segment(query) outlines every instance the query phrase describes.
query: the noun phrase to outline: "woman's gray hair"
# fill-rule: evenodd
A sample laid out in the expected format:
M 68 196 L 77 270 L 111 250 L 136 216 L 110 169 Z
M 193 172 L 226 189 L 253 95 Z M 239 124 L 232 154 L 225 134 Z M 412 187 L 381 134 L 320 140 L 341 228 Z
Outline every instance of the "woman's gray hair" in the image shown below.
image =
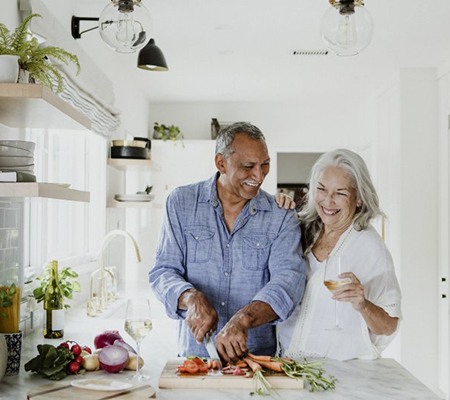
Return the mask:
M 343 168 L 351 177 L 356 193 L 357 199 L 362 203 L 356 210 L 353 220 L 353 226 L 358 231 L 365 229 L 369 226 L 371 220 L 377 216 L 385 216 L 379 207 L 379 199 L 369 173 L 367 166 L 362 157 L 354 152 L 347 149 L 336 149 L 336 150 L 325 153 L 318 159 L 312 168 L 309 186 L 309 191 L 306 196 L 306 201 L 304 207 L 299 213 L 299 217 L 303 225 L 305 246 L 305 249 L 309 249 L 317 239 L 322 228 L 323 224 L 315 208 L 315 198 L 319 179 L 324 169 L 331 166 Z
M 245 122 L 236 122 L 236 123 L 221 129 L 216 139 L 216 145 L 215 154 L 223 154 L 224 158 L 228 158 L 233 152 L 231 145 L 237 133 L 238 134 L 245 134 L 250 138 L 254 140 L 260 140 L 265 142 L 265 138 L 263 134 L 260 129 L 253 125 L 249 123 Z

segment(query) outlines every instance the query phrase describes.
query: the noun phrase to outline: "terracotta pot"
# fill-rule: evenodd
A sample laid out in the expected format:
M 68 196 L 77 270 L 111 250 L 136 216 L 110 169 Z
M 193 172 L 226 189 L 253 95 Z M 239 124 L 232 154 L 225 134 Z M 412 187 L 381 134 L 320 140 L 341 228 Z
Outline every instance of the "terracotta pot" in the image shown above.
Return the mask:
M 18 64 L 19 57 L 12 55 L 0 55 L 0 82 L 9 83 L 15 83 L 18 81 L 19 69 L 19 62 Z

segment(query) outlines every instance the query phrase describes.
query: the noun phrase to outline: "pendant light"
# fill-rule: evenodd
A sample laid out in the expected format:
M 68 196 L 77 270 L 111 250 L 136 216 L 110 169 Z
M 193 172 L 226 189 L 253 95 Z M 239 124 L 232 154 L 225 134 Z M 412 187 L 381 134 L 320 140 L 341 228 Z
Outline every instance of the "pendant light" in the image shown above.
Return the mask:
M 138 68 L 154 71 L 167 71 L 168 67 L 164 55 L 158 46 L 157 47 L 153 38 L 149 42 L 140 52 L 138 58 Z
M 323 16 L 321 24 L 321 36 L 326 46 L 339 56 L 353 56 L 358 54 L 368 46 L 372 38 L 373 32 L 373 23 L 371 15 L 364 5 L 363 0 L 329 0 L 331 6 Z
M 145 46 L 150 38 L 149 34 L 151 27 L 151 21 L 150 14 L 146 7 L 143 5 L 142 0 L 111 0 L 109 4 L 104 8 L 99 17 L 99 29 L 102 40 L 116 51 L 120 53 L 131 53 Z

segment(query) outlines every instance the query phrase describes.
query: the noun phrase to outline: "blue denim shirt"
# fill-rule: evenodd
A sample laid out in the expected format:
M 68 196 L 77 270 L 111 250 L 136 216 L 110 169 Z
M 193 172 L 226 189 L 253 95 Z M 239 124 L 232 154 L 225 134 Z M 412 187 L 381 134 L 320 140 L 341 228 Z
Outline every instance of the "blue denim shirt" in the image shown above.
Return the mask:
M 175 189 L 167 199 L 164 221 L 157 248 L 155 265 L 149 273 L 150 284 L 159 300 L 163 303 L 169 317 L 180 320 L 178 334 L 179 356 L 191 355 L 208 356 L 203 344 L 198 344 L 184 321 L 185 312 L 177 308 L 179 296 L 186 290 L 194 287 L 205 294 L 219 315 L 218 332 L 236 312 L 249 303 L 256 300 L 268 303 L 279 317 L 274 323 L 284 321 L 300 301 L 305 286 L 305 267 L 302 255 L 300 226 L 295 211 L 280 209 L 272 196 L 262 190 L 245 205 L 235 222 L 232 232 L 228 232 L 223 216 L 222 206 L 217 196 L 216 175 L 209 180 Z M 249 330 L 248 349 L 255 354 L 274 354 L 276 350 L 275 325 L 271 323 Z

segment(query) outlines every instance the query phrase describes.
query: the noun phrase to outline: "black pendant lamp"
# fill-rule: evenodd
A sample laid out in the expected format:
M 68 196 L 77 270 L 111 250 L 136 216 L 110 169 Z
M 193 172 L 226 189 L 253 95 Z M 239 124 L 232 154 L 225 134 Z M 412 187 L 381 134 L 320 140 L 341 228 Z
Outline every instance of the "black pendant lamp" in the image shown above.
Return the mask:
M 168 67 L 164 55 L 158 46 L 157 47 L 153 38 L 152 38 L 144 48 L 139 52 L 138 61 L 138 67 L 145 70 L 158 71 L 168 71 Z

